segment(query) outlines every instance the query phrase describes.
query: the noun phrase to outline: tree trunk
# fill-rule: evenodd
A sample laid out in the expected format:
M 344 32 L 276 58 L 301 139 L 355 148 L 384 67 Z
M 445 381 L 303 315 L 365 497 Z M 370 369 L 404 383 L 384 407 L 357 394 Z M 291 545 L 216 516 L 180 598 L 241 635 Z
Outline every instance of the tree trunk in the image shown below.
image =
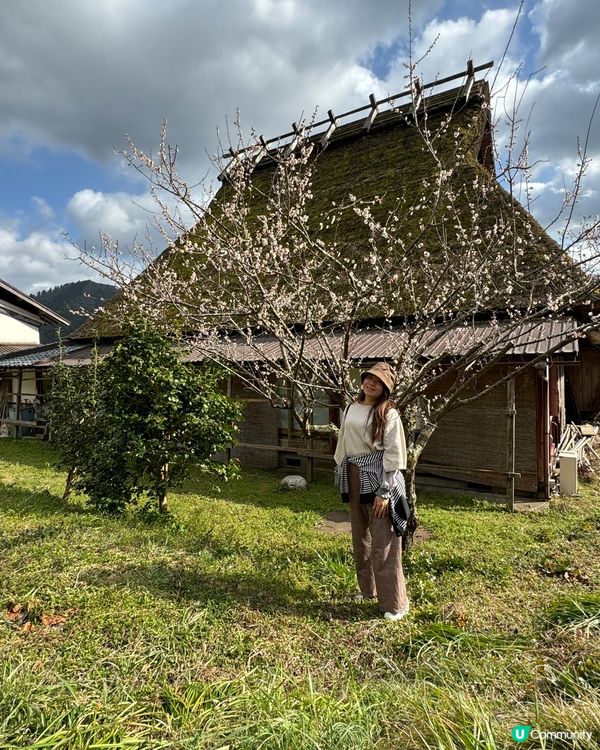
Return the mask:
M 417 508 L 416 481 L 416 462 L 409 461 L 405 474 L 406 494 L 410 512 L 407 527 L 403 535 L 403 554 L 409 555 L 413 545 L 413 538 L 419 523 Z
M 406 494 L 410 512 L 407 528 L 403 536 L 403 554 L 409 555 L 413 545 L 414 539 L 414 535 L 419 525 L 419 520 L 417 510 L 416 475 L 417 464 L 422 453 L 429 440 L 436 428 L 436 425 L 429 424 L 415 435 L 409 435 L 407 442 L 407 467 L 405 474 Z
M 63 495 L 63 501 L 68 500 L 72 491 L 72 487 L 76 469 L 72 467 L 73 468 L 69 468 L 66 481 L 65 489 Z
M 168 488 L 169 468 L 169 464 L 167 463 L 161 467 L 161 485 L 159 490 L 158 499 L 158 507 L 160 512 L 166 512 L 167 508 L 167 496 Z

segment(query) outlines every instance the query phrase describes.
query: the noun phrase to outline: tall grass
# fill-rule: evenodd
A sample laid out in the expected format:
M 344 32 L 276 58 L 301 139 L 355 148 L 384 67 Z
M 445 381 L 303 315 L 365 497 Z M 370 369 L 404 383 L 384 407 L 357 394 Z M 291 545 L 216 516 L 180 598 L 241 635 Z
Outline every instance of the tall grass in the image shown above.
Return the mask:
M 548 611 L 547 618 L 548 623 L 559 625 L 569 630 L 581 630 L 588 634 L 593 630 L 600 630 L 600 593 L 586 593 L 575 597 L 569 596 L 563 596 L 552 604 Z
M 431 534 L 405 563 L 412 613 L 398 624 L 383 621 L 374 602 L 353 603 L 356 586 L 349 537 L 325 534 L 317 527 L 326 512 L 340 507 L 328 480 L 314 482 L 305 493 L 279 494 L 277 474 L 249 470 L 240 481 L 215 490 L 209 481 L 193 478 L 171 498 L 171 517 L 132 513 L 116 519 L 91 513 L 81 496 L 62 502 L 63 476 L 52 468 L 53 452 L 39 443 L 0 442 L 0 749 L 175 748 L 185 750 L 336 750 L 372 748 L 376 750 L 505 750 L 516 747 L 510 729 L 520 723 L 544 729 L 584 729 L 598 733 L 600 674 L 600 584 L 598 488 L 585 485 L 580 500 L 556 500 L 547 514 L 508 515 L 497 505 L 438 495 L 421 495 L 421 522 Z

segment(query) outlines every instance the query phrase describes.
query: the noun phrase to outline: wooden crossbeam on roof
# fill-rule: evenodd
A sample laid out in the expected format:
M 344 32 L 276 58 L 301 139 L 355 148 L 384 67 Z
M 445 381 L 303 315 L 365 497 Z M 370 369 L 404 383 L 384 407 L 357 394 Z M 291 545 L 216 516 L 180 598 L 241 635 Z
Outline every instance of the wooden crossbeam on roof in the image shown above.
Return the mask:
M 256 151 L 252 157 L 252 165 L 253 167 L 257 165 L 268 151 L 268 146 L 263 136 L 261 135 L 258 140 L 256 147 Z
M 228 151 L 227 156 L 230 160 L 229 162 L 217 177 L 221 181 L 227 177 L 236 163 L 238 158 L 238 153 L 231 146 Z
M 364 129 L 368 132 L 370 129 L 378 112 L 378 106 L 377 102 L 373 93 L 369 95 L 371 109 L 363 125 L 363 129 Z
M 293 152 L 297 145 L 302 132 L 295 121 L 292 125 L 293 133 L 294 134 L 292 139 L 287 145 L 285 151 L 284 156 L 287 157 Z
M 462 91 L 462 95 L 466 98 L 468 98 L 474 82 L 475 80 L 475 71 L 473 61 L 469 60 L 467 63 L 467 81 L 466 81 Z
M 327 130 L 323 136 L 320 141 L 320 145 L 323 147 L 326 145 L 338 125 L 338 121 L 334 114 L 332 110 L 328 110 L 328 115 L 330 122 L 329 126 Z
M 467 76 L 467 80 L 463 89 L 463 95 L 467 96 L 470 92 L 477 73 L 492 67 L 494 63 L 490 61 L 475 67 L 473 60 L 469 60 L 465 70 L 458 73 L 423 84 L 419 82 L 421 98 L 418 100 L 419 106 L 422 100 L 422 95 L 425 90 L 431 90 L 444 84 Z M 340 125 L 338 121 L 370 110 L 370 116 L 373 112 L 374 106 L 378 107 L 393 102 L 401 98 L 414 96 L 416 88 L 415 81 L 410 87 L 403 91 L 376 101 L 371 93 L 369 104 L 348 111 L 335 117 L 336 127 Z M 327 118 L 313 123 L 306 127 L 305 132 L 308 133 L 327 124 L 328 128 L 320 140 L 326 144 L 335 128 L 330 129 L 333 122 L 331 109 Z M 264 140 L 260 137 L 263 144 L 267 149 L 270 144 L 279 144 L 289 138 L 296 142 L 299 134 L 297 125 L 295 122 L 292 131 Z M 240 156 L 247 152 L 255 150 L 253 145 L 236 151 L 235 156 Z M 227 159 L 232 157 L 229 151 L 222 154 L 222 158 Z M 290 143 L 282 145 L 287 149 L 290 147 Z M 369 118 L 365 122 L 366 127 Z
M 416 113 L 422 101 L 423 97 L 423 90 L 419 79 L 417 77 L 414 81 L 413 111 Z

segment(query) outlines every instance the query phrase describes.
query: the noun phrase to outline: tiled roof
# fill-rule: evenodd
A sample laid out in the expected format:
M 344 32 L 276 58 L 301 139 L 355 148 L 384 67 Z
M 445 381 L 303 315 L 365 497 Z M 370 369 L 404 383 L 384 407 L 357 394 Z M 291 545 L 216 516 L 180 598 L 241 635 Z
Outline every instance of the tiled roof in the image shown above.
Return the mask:
M 31 349 L 31 343 L 24 343 L 20 344 L 14 343 L 16 344 L 0 344 L 0 357 L 5 355 L 24 350 Z
M 10 353 L 0 356 L 0 370 L 5 369 L 9 369 L 33 367 L 48 367 L 53 365 L 60 354 L 61 349 L 59 345 L 55 344 L 34 347 L 30 347 L 17 353 Z M 63 353 L 71 353 L 77 349 L 82 348 L 80 344 L 73 344 L 62 346 Z
M 538 355 L 552 350 L 562 340 L 577 329 L 577 320 L 566 317 L 557 319 L 525 323 L 509 333 L 511 324 L 500 322 L 496 324 L 481 322 L 440 333 L 434 328 L 424 333 L 424 357 L 457 356 L 466 353 L 473 344 L 498 337 L 499 346 L 511 345 L 507 353 L 513 355 Z M 400 327 L 390 329 L 372 328 L 355 332 L 351 342 L 350 357 L 357 360 L 368 359 L 391 358 L 397 355 L 406 341 L 406 334 Z M 227 341 L 223 341 L 219 348 L 221 355 L 232 361 L 260 361 L 263 357 L 276 358 L 279 352 L 279 343 L 275 337 L 265 336 L 260 341 L 258 347 L 250 346 L 241 339 L 232 337 Z M 308 342 L 305 349 L 307 357 L 327 359 L 329 355 L 319 341 Z M 335 353 L 342 346 L 342 334 L 332 333 L 327 338 L 327 349 Z M 203 359 L 202 345 L 197 345 L 183 360 L 197 363 Z M 575 338 L 557 351 L 561 354 L 577 354 L 578 342 Z
M 552 350 L 562 341 L 577 330 L 577 321 L 569 316 L 556 319 L 524 323 L 511 330 L 512 323 L 500 321 L 496 323 L 485 321 L 459 327 L 440 333 L 439 329 L 430 329 L 423 334 L 423 352 L 425 357 L 458 356 L 467 352 L 474 343 L 497 339 L 499 347 L 511 343 L 507 353 L 516 356 L 536 356 Z M 389 358 L 396 356 L 406 342 L 406 334 L 401 327 L 389 328 L 371 327 L 355 332 L 351 342 L 350 357 L 355 360 Z M 218 354 L 231 361 L 243 362 L 260 361 L 264 356 L 270 359 L 277 358 L 280 348 L 278 340 L 271 336 L 264 336 L 258 342 L 258 346 L 250 346 L 239 337 L 232 337 L 219 343 Z M 61 351 L 59 345 L 46 345 L 11 354 L 0 355 L 0 369 L 12 369 L 24 367 L 51 367 L 57 360 Z M 342 346 L 342 335 L 334 332 L 328 335 L 325 350 L 319 341 L 308 342 L 305 348 L 306 356 L 326 360 Z M 70 344 L 62 347 L 64 363 L 70 365 L 90 364 L 92 347 L 79 344 Z M 198 343 L 182 359 L 187 362 L 199 362 L 203 360 L 206 350 Z M 561 354 L 578 354 L 578 341 L 575 337 L 556 351 Z M 112 351 L 112 345 L 98 345 L 98 354 L 102 358 Z M 211 352 L 216 354 L 215 347 L 211 345 Z
M 62 360 L 65 365 L 87 365 L 91 363 L 92 359 L 92 352 L 94 347 L 92 345 L 86 346 L 79 344 L 67 350 L 65 347 Z M 99 358 L 101 359 L 112 351 L 114 344 L 107 344 L 105 345 L 98 345 L 96 348 Z M 56 357 L 54 354 L 54 358 L 48 356 L 47 360 L 43 360 L 37 365 L 44 366 L 54 364 Z

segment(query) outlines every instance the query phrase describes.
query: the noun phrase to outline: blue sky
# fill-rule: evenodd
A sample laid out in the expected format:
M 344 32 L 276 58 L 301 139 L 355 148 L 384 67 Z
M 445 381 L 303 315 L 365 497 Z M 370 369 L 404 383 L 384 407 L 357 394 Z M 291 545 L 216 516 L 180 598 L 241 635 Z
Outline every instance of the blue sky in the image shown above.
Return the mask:
M 383 97 L 405 88 L 404 65 L 409 53 L 408 6 L 404 0 L 226 0 L 174 0 L 97 0 L 93 4 L 68 0 L 10 1 L 0 4 L 0 268 L 0 277 L 29 292 L 91 275 L 76 260 L 65 235 L 96 245 L 100 231 L 109 233 L 126 246 L 144 235 L 154 207 L 145 184 L 129 171 L 113 151 L 125 147 L 127 132 L 141 148 L 156 149 L 162 119 L 168 120 L 169 139 L 180 146 L 183 173 L 194 182 L 211 170 L 209 155 L 219 152 L 217 136 L 240 110 L 243 124 L 269 136 L 288 130 L 291 122 L 315 109 L 341 111 L 366 103 L 370 92 Z M 499 92 L 520 65 L 522 79 L 539 70 L 524 93 L 522 112 L 531 116 L 532 144 L 530 158 L 539 162 L 534 177 L 539 196 L 533 210 L 543 224 L 550 219 L 576 166 L 576 136 L 584 136 L 600 85 L 600 11 L 595 0 L 533 0 L 525 2 L 503 67 L 490 72 Z M 461 70 L 470 56 L 477 64 L 502 58 L 519 8 L 519 3 L 419 0 L 411 6 L 413 58 L 433 46 L 417 72 L 426 80 Z M 580 212 L 594 215 L 599 212 L 600 168 L 600 119 L 593 124 L 589 152 L 593 160 Z M 495 115 L 502 113 L 502 100 L 495 98 Z

